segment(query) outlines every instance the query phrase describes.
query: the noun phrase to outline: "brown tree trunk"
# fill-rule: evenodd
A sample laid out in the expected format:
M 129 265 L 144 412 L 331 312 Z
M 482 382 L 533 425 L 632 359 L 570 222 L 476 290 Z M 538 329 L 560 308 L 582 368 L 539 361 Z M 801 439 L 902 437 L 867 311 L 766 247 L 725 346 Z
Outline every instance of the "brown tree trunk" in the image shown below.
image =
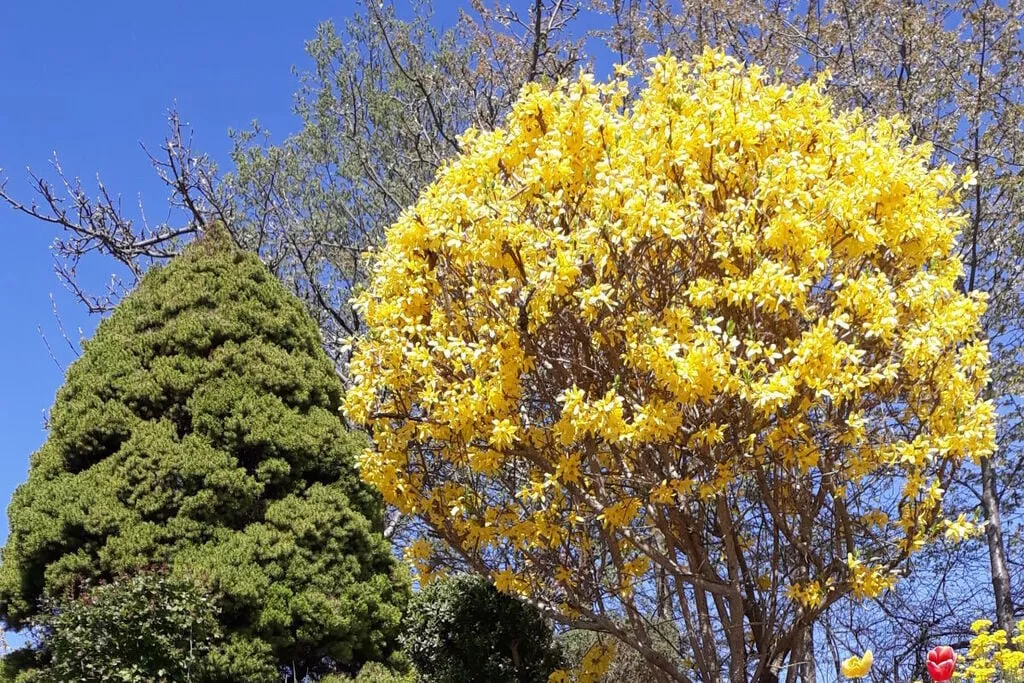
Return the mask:
M 813 626 L 807 625 L 801 632 L 797 634 L 794 640 L 795 644 L 789 656 L 789 664 L 786 679 L 787 683 L 815 683 L 816 679 L 813 646 Z
M 798 683 L 798 678 L 803 667 L 802 663 L 804 655 L 804 639 L 805 631 L 799 631 L 794 638 L 794 645 L 789 655 L 789 663 L 786 673 L 786 683 Z
M 770 662 L 765 664 L 764 668 L 752 683 L 780 683 L 781 680 L 779 674 L 785 655 L 771 657 Z
M 995 601 L 996 620 L 999 628 L 1005 630 L 1009 638 L 1013 631 L 1013 618 L 1014 612 L 1010 587 L 1010 580 L 1004 544 L 1001 529 L 1001 521 L 996 493 L 995 473 L 990 458 L 981 459 L 982 505 L 986 523 L 986 537 L 989 554 L 992 583 Z
M 996 492 L 995 474 L 990 458 L 981 458 L 982 506 L 986 524 L 986 535 L 998 628 L 1004 629 L 1009 640 L 1013 631 L 1013 610 L 1008 569 L 1001 529 L 1001 523 Z M 977 103 L 971 130 L 973 159 L 972 163 L 975 173 L 980 172 L 981 146 L 981 118 L 986 62 L 987 29 L 986 14 L 982 11 L 980 18 L 981 51 L 978 60 Z M 971 223 L 971 242 L 966 292 L 974 291 L 980 264 L 978 248 L 984 213 L 982 188 L 980 183 L 974 187 L 973 208 Z
M 807 629 L 805 640 L 805 662 L 803 666 L 804 683 L 816 683 L 816 664 L 814 648 L 813 631 L 813 625 Z

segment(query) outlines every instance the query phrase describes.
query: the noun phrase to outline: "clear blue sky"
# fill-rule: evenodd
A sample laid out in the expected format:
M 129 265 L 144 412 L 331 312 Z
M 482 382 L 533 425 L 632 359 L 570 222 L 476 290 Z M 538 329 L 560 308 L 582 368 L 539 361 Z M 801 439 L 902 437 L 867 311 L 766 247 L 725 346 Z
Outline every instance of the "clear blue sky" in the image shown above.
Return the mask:
M 290 107 L 297 82 L 290 70 L 308 66 L 303 46 L 321 19 L 340 19 L 353 7 L 351 0 L 307 0 L 295 3 L 231 0 L 184 0 L 170 5 L 120 0 L 86 3 L 66 2 L 0 2 L 0 165 L 15 195 L 32 198 L 24 169 L 51 176 L 50 155 L 57 150 L 66 173 L 79 176 L 91 187 L 98 171 L 109 189 L 123 194 L 126 205 L 135 206 L 140 193 L 151 219 L 166 212 L 166 192 L 149 167 L 138 143 L 158 148 L 165 130 L 165 113 L 174 103 L 195 131 L 196 147 L 211 154 L 226 169 L 229 128 L 244 128 L 255 117 L 279 139 L 298 128 Z M 4 247 L 0 276 L 0 303 L 3 313 L 0 346 L 0 543 L 7 535 L 6 507 L 14 488 L 26 478 L 29 457 L 45 440 L 43 417 L 63 379 L 37 328 L 41 327 L 64 368 L 75 357 L 61 338 L 51 311 L 50 294 L 54 293 L 64 324 L 75 339 L 80 326 L 87 338 L 99 320 L 86 314 L 61 287 L 54 274 L 48 247 L 55 235 L 54 229 L 2 207 L 0 211 L 0 244 Z M 100 280 L 110 275 L 111 265 L 93 258 L 89 277 Z

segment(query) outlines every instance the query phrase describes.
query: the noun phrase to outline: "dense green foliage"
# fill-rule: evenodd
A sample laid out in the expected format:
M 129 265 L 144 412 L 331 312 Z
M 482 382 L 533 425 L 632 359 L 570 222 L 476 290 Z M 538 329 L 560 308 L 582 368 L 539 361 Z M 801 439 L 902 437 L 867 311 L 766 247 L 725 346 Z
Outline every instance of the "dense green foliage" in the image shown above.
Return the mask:
M 432 683 L 472 683 L 478 681 L 493 683 L 543 683 L 560 664 L 561 658 L 552 640 L 552 629 L 539 612 L 519 600 L 500 592 L 485 580 L 474 576 L 461 575 L 433 581 L 416 594 L 410 604 L 406 621 L 405 650 L 422 680 Z
M 122 681 L 126 683 L 145 683 L 205 680 L 209 667 L 207 656 L 221 632 L 214 600 L 191 582 L 173 579 L 157 573 L 142 573 L 92 588 L 76 598 L 63 601 L 41 617 L 50 663 L 44 675 L 50 681 L 84 682 Z
M 225 639 L 210 654 L 214 680 L 273 681 L 283 673 L 316 677 L 329 672 L 356 672 L 365 661 L 384 660 L 393 652 L 408 588 L 382 535 L 379 497 L 358 480 L 353 461 L 364 440 L 344 430 L 337 413 L 343 388 L 322 348 L 317 328 L 298 300 L 286 292 L 255 256 L 239 253 L 218 230 L 195 243 L 167 267 L 153 269 L 100 327 L 70 371 L 53 407 L 48 442 L 32 457 L 28 482 L 16 491 L 9 509 L 10 534 L 0 567 L 0 616 L 9 628 L 29 627 L 38 617 L 43 601 L 73 593 L 82 583 L 108 580 L 158 563 L 170 566 L 172 575 L 199 579 L 217 595 Z
M 324 678 L 322 683 L 415 683 L 415 674 L 411 672 L 401 672 L 378 662 L 368 662 L 354 678 L 346 675 L 334 675 Z

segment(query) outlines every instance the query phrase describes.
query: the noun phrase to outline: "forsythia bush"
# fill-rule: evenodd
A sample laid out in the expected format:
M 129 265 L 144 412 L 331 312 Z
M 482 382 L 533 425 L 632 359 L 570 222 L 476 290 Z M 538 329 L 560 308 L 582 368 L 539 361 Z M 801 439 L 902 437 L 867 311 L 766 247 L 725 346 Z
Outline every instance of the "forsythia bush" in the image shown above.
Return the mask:
M 1017 623 L 1017 633 L 1008 641 L 1006 632 L 1001 629 L 991 631 L 992 621 L 985 619 L 979 619 L 972 624 L 972 629 L 976 635 L 971 641 L 966 660 L 967 665 L 961 677 L 974 683 L 987 683 L 991 681 L 1000 681 L 1004 683 L 1024 680 L 1024 621 Z
M 373 429 L 375 444 L 362 460 L 362 473 L 395 507 L 424 519 L 462 562 L 565 619 L 613 633 L 676 678 L 683 675 L 658 653 L 642 615 L 666 612 L 688 636 L 680 653 L 702 673 L 728 668 L 733 681 L 777 667 L 795 650 L 817 611 L 845 596 L 872 597 L 893 584 L 906 557 L 939 535 L 968 533 L 970 524 L 940 517 L 944 487 L 962 461 L 992 452 L 993 406 L 978 397 L 988 379 L 986 343 L 977 338 L 984 300 L 959 291 L 962 268 L 953 247 L 964 221 L 956 210 L 961 184 L 949 168 L 930 169 L 928 146 L 904 143 L 908 129 L 898 121 L 834 113 L 820 81 L 793 87 L 769 84 L 761 71 L 709 50 L 691 65 L 666 56 L 652 61 L 646 87 L 630 102 L 625 73 L 603 85 L 586 76 L 552 90 L 526 86 L 504 129 L 464 134 L 461 153 L 390 229 L 368 291 L 357 301 L 370 333 L 353 355 L 347 413 Z M 424 575 L 438 563 L 436 543 L 422 539 L 407 554 Z

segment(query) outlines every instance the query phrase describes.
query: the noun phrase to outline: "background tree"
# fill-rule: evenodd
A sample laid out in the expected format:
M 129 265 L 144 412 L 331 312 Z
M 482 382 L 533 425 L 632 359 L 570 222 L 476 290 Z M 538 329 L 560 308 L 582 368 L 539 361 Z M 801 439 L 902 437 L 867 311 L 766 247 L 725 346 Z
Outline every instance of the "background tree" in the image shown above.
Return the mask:
M 233 249 L 223 231 L 215 232 L 191 246 L 167 267 L 153 269 L 100 327 L 71 368 L 54 404 L 48 441 L 32 459 L 28 482 L 17 489 L 9 508 L 10 534 L 0 565 L 0 614 L 9 629 L 33 625 L 49 601 L 77 592 L 82 584 L 111 579 L 161 562 L 169 566 L 173 576 L 195 577 L 218 596 L 219 618 L 225 637 L 210 650 L 211 680 L 277 681 L 283 671 L 299 679 L 332 671 L 356 671 L 366 660 L 385 660 L 396 648 L 400 615 L 408 589 L 381 534 L 381 510 L 378 495 L 359 482 L 352 460 L 365 441 L 342 428 L 337 412 L 342 390 L 313 321 L 255 257 Z
M 945 550 L 918 558 L 917 581 L 903 584 L 872 612 L 858 611 L 860 625 L 842 610 L 832 616 L 843 630 L 852 628 L 860 649 L 875 645 L 881 670 L 898 661 L 906 668 L 886 674 L 895 680 L 923 672 L 922 647 L 936 638 L 966 645 L 971 637 L 970 622 L 981 614 L 992 614 L 1007 633 L 1013 632 L 1014 596 L 1024 587 L 1010 585 L 1022 561 L 1020 504 L 1024 425 L 1021 347 L 1024 343 L 1024 228 L 1021 223 L 1022 202 L 1024 71 L 1021 66 L 1024 5 L 1017 1 L 965 0 L 870 1 L 834 0 L 813 3 L 701 2 L 670 0 L 601 0 L 614 25 L 601 32 L 622 60 L 667 51 L 686 56 L 708 45 L 719 46 L 749 62 L 760 64 L 790 83 L 827 70 L 830 75 L 829 93 L 841 108 L 860 108 L 872 116 L 898 114 L 910 123 L 909 135 L 933 144 L 932 163 L 950 163 L 960 172 L 972 169 L 980 182 L 962 198 L 969 220 L 959 247 L 967 271 L 960 285 L 966 291 L 978 289 L 989 293 L 989 306 L 983 322 L 985 336 L 992 340 L 992 380 L 989 392 L 999 407 L 999 452 L 960 472 L 946 501 L 952 514 L 979 515 L 986 523 L 982 546 L 950 554 Z M 991 590 L 979 590 L 978 573 L 989 573 Z
M 561 666 L 561 656 L 553 640 L 551 626 L 537 610 L 515 598 L 499 592 L 484 578 L 464 574 L 437 579 L 427 584 L 412 598 L 405 624 L 404 648 L 422 680 L 434 683 L 472 683 L 478 681 L 492 681 L 496 683 L 546 683 L 550 674 Z
M 233 172 L 221 177 L 211 159 L 192 148 L 191 136 L 174 111 L 169 116 L 170 132 L 161 149 L 147 155 L 171 192 L 171 218 L 155 226 L 132 219 L 102 183 L 95 199 L 78 180 L 66 176 L 57 162 L 58 186 L 33 176 L 40 203 L 23 203 L 0 189 L 0 199 L 66 231 L 54 244 L 58 274 L 92 311 L 105 312 L 130 289 L 149 265 L 171 257 L 212 219 L 227 225 L 237 244 L 260 254 L 267 266 L 304 302 L 321 329 L 329 355 L 338 361 L 349 337 L 362 329 L 348 302 L 352 290 L 366 279 L 369 250 L 379 245 L 384 230 L 432 178 L 436 168 L 458 150 L 457 136 L 468 127 L 489 128 L 500 122 L 524 82 L 571 76 L 578 62 L 581 41 L 570 40 L 563 34 L 580 9 L 575 1 L 537 0 L 522 12 L 475 2 L 472 14 L 464 13 L 457 26 L 441 33 L 432 27 L 432 2 L 418 0 L 405 6 L 402 19 L 392 3 L 364 3 L 340 29 L 325 21 L 305 47 L 315 66 L 302 76 L 296 109 L 302 128 L 280 145 L 272 145 L 261 126 L 234 133 Z M 89 291 L 75 277 L 78 260 L 93 253 L 106 254 L 126 267 L 125 277 L 100 294 Z
M 824 609 L 843 598 L 875 598 L 896 581 L 911 555 L 943 534 L 969 526 L 942 520 L 942 493 L 963 461 L 993 452 L 993 406 L 979 397 L 988 379 L 986 343 L 977 337 L 984 298 L 957 290 L 964 268 L 952 248 L 966 218 L 956 212 L 959 183 L 949 167 L 928 170 L 928 146 L 902 145 L 904 125 L 884 118 L 867 125 L 858 113 L 838 115 L 813 82 L 790 88 L 769 84 L 763 73 L 710 50 L 693 64 L 660 57 L 638 98 L 626 109 L 626 81 L 597 85 L 588 76 L 558 89 L 525 88 L 502 130 L 463 135 L 464 150 L 390 229 L 370 286 L 357 303 L 369 330 L 349 365 L 355 384 L 344 400 L 349 417 L 373 427 L 374 443 L 360 470 L 401 511 L 419 516 L 468 565 L 506 591 L 527 597 L 566 623 L 605 631 L 643 654 L 667 681 L 690 677 L 655 646 L 665 620 L 679 623 L 680 648 L 703 680 L 768 681 L 808 660 L 812 627 Z
M 657 680 L 660 671 L 636 651 L 627 647 L 616 647 L 604 673 L 595 679 L 601 683 L 646 683 Z M 571 629 L 559 635 L 556 642 L 562 654 L 565 669 L 569 671 L 583 671 L 587 666 L 587 657 L 602 647 L 602 640 L 607 642 L 609 638 L 597 632 L 578 629 Z M 689 662 L 679 657 L 678 649 L 664 644 L 678 642 L 679 634 L 669 632 L 655 640 L 661 644 L 662 654 L 669 658 L 675 660 L 674 664 L 680 668 L 686 667 Z M 669 629 L 676 627 L 666 622 L 663 627 Z

